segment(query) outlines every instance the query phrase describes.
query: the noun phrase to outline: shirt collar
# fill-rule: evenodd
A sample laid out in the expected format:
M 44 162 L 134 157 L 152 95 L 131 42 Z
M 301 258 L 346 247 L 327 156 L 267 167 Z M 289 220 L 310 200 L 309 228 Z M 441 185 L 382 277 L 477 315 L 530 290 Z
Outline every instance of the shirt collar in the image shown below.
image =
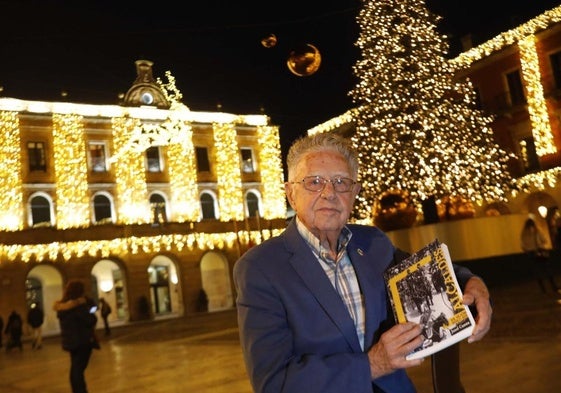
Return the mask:
M 321 244 L 319 239 L 310 231 L 307 228 L 300 220 L 297 216 L 296 219 L 296 225 L 298 230 L 301 235 L 306 241 L 311 248 L 314 253 L 315 254 L 325 260 L 327 255 L 329 255 Z M 349 228 L 345 225 L 342 229 L 338 239 L 337 250 L 337 260 L 339 260 L 343 254 L 352 236 L 352 233 Z

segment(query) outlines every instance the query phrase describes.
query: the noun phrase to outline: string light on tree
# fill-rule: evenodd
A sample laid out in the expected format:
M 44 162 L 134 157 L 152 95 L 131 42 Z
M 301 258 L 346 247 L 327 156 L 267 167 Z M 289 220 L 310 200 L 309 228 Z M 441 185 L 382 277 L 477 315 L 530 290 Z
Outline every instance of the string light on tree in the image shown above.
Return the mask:
M 370 219 L 377 198 L 390 190 L 405 190 L 419 209 L 423 200 L 433 197 L 439 198 L 459 196 L 477 204 L 494 201 L 506 201 L 507 192 L 513 189 L 514 184 L 506 165 L 510 157 L 495 144 L 490 126 L 492 118 L 483 115 L 476 107 L 475 91 L 468 80 L 455 81 L 455 67 L 446 58 L 448 47 L 445 37 L 437 33 L 437 24 L 440 17 L 427 10 L 424 0 L 362 0 L 363 7 L 356 18 L 361 29 L 357 44 L 362 53 L 353 70 L 359 81 L 350 94 L 358 107 L 354 113 L 357 129 L 352 139 L 359 153 L 363 190 L 359 196 L 357 218 Z

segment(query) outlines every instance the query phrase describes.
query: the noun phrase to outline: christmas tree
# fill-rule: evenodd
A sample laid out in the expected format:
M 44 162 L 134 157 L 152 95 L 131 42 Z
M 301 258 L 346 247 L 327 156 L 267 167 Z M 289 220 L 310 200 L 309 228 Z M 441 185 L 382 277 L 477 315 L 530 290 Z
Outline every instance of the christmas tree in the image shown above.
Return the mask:
M 358 151 L 361 169 L 360 178 L 363 190 L 359 196 L 356 217 L 371 219 L 376 199 L 390 192 L 407 194 L 419 212 L 424 201 L 445 198 L 461 198 L 472 203 L 506 201 L 507 193 L 515 184 L 506 166 L 510 156 L 495 143 L 490 125 L 492 119 L 477 109 L 476 94 L 469 80 L 456 80 L 454 66 L 447 60 L 448 46 L 446 37 L 438 33 L 437 26 L 440 17 L 427 9 L 424 0 L 363 0 L 357 19 L 360 29 L 357 45 L 362 52 L 353 70 L 359 81 L 350 94 L 357 106 L 355 122 L 357 127 L 352 140 Z

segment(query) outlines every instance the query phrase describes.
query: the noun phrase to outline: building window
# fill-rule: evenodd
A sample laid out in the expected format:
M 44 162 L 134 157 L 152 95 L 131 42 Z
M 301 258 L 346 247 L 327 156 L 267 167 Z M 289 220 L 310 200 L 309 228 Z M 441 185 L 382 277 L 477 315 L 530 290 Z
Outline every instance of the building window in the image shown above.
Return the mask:
M 153 220 L 153 224 L 161 224 L 167 222 L 166 202 L 163 196 L 159 194 L 155 193 L 151 195 L 149 200 L 151 208 Z
M 200 172 L 210 172 L 210 163 L 208 155 L 208 149 L 205 147 L 196 147 L 195 149 L 196 155 L 197 171 Z
M 29 163 L 29 171 L 46 171 L 46 159 L 45 144 L 42 142 L 28 142 L 27 147 L 28 151 Z
M 533 137 L 529 136 L 519 141 L 520 156 L 522 160 L 524 167 L 525 172 L 532 172 L 540 170 L 540 166 L 538 157 L 536 151 Z
M 561 89 L 561 51 L 556 52 L 550 55 L 550 61 L 555 84 L 556 89 Z
M 216 219 L 215 205 L 215 201 L 213 197 L 208 193 L 202 193 L 200 199 L 202 214 L 202 218 L 205 219 Z
M 511 103 L 512 106 L 521 105 L 526 103 L 522 81 L 520 74 L 520 70 L 516 70 L 506 74 L 506 78 L 508 86 Z
M 247 207 L 248 217 L 255 217 L 260 215 L 259 210 L 259 199 L 257 195 L 253 192 L 249 191 L 246 195 L 246 203 Z
M 100 194 L 95 195 L 93 200 L 94 210 L 94 219 L 96 223 L 104 223 L 113 222 L 112 217 L 112 204 L 110 199 L 106 195 Z
M 241 155 L 242 167 L 242 172 L 247 173 L 251 173 L 255 172 L 255 167 L 253 157 L 253 153 L 252 149 L 248 148 L 241 148 L 240 151 Z
M 31 212 L 31 223 L 32 227 L 49 226 L 51 225 L 51 205 L 49 200 L 43 196 L 37 195 L 32 197 L 30 202 Z
M 147 170 L 150 172 L 162 172 L 162 165 L 159 146 L 151 146 L 146 150 Z
M 104 142 L 90 142 L 88 145 L 88 155 L 90 167 L 92 172 L 107 172 L 107 161 L 106 146 Z

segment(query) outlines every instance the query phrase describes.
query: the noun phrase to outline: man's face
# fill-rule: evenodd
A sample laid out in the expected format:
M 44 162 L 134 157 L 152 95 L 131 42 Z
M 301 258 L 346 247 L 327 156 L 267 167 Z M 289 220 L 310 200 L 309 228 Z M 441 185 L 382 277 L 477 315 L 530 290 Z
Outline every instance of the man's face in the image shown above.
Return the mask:
M 360 185 L 354 184 L 349 192 L 335 192 L 332 184 L 328 182 L 322 191 L 316 192 L 306 190 L 300 180 L 308 176 L 319 176 L 327 179 L 331 179 L 337 176 L 354 179 L 343 156 L 333 151 L 318 152 L 308 153 L 300 162 L 296 168 L 294 177 L 290 180 L 297 183 L 288 182 L 285 186 L 287 197 L 290 204 L 303 224 L 320 239 L 329 232 L 333 232 L 337 235 L 347 222 L 351 212 L 357 194 L 360 189 Z

